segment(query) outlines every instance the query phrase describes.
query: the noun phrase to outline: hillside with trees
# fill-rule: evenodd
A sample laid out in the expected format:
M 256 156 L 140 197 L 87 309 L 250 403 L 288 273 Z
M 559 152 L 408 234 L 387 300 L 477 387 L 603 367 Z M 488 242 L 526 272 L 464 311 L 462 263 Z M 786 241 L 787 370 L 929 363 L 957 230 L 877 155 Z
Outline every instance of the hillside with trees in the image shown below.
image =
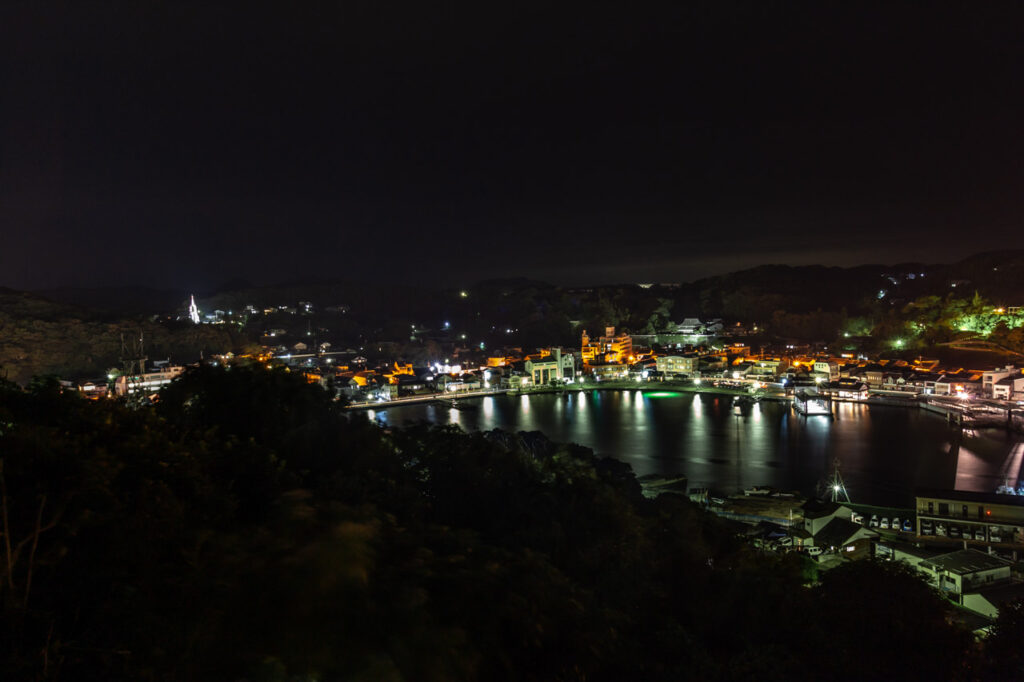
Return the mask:
M 859 562 L 815 578 L 814 566 L 796 555 L 763 555 L 746 545 L 736 527 L 675 496 L 646 499 L 628 466 L 576 446 L 551 443 L 538 434 L 464 433 L 453 427 L 384 429 L 342 409 L 324 391 L 283 370 L 202 368 L 166 389 L 155 407 L 131 411 L 116 402 L 95 402 L 60 393 L 52 382 L 0 383 L 0 499 L 5 537 L 0 547 L 0 678 L 48 680 L 679 680 L 786 680 L 809 676 L 837 680 L 980 679 L 993 659 L 947 618 L 945 603 L 912 573 L 891 565 Z M 1003 624 L 1010 639 L 1020 631 L 1013 621 Z
M 171 359 L 180 362 L 196 362 L 202 353 L 219 353 L 231 350 L 242 341 L 236 330 L 223 326 L 212 326 L 156 320 L 152 316 L 131 318 L 108 314 L 100 314 L 70 305 L 59 304 L 31 294 L 0 290 L 0 368 L 10 380 L 24 385 L 34 375 L 55 374 L 68 378 L 103 377 L 110 368 L 120 368 L 122 334 L 132 340 L 143 334 L 147 355 L 152 359 Z

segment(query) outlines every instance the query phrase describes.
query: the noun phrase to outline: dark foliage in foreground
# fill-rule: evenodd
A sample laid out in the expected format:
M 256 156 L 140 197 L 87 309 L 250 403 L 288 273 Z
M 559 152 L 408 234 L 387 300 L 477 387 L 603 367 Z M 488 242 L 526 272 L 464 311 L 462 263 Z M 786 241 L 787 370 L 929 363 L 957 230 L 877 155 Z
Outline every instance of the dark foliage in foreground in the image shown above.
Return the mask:
M 0 547 L 1 679 L 491 680 L 970 679 L 975 669 L 970 637 L 947 623 L 942 601 L 912 574 L 882 565 L 860 563 L 828 574 L 819 587 L 805 588 L 800 558 L 757 556 L 737 539 L 732 528 L 679 498 L 644 499 L 628 467 L 575 446 L 557 446 L 535 435 L 465 434 L 453 428 L 380 429 L 356 414 L 345 415 L 319 390 L 284 372 L 202 369 L 169 388 L 155 409 L 132 412 L 114 404 L 82 401 L 40 381 L 25 392 L 11 384 L 0 385 L 0 425 L 5 541 Z

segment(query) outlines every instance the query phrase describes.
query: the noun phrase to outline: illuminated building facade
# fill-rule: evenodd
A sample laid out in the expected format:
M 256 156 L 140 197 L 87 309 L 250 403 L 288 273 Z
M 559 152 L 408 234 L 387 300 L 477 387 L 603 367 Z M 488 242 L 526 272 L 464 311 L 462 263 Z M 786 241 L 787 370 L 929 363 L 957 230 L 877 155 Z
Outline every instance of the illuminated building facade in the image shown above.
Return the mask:
M 184 373 L 185 368 L 181 366 L 168 366 L 159 370 L 130 376 L 124 375 L 117 377 L 115 384 L 115 392 L 119 397 L 140 392 L 147 395 L 155 393 L 179 376 Z
M 655 359 L 656 366 L 656 370 L 660 372 L 664 372 L 666 376 L 677 375 L 684 375 L 688 377 L 693 377 L 698 376 L 700 358 L 696 356 L 662 356 Z
M 1016 495 L 953 490 L 947 491 L 933 491 L 921 490 L 916 495 L 917 535 L 933 542 L 943 541 L 968 547 L 977 546 L 983 549 L 994 547 L 1012 551 L 1015 558 L 1024 547 L 1024 496 Z
M 575 378 L 575 361 L 571 354 L 563 355 L 561 347 L 556 349 L 540 358 L 526 360 L 524 364 L 525 371 L 531 378 L 533 385 L 539 386 L 555 381 Z
M 622 364 L 634 362 L 632 338 L 627 334 L 616 335 L 614 326 L 605 327 L 605 335 L 595 340 L 591 339 L 585 329 L 582 335 L 581 342 L 581 349 L 584 365 L 591 365 L 603 359 L 603 362 L 613 364 Z

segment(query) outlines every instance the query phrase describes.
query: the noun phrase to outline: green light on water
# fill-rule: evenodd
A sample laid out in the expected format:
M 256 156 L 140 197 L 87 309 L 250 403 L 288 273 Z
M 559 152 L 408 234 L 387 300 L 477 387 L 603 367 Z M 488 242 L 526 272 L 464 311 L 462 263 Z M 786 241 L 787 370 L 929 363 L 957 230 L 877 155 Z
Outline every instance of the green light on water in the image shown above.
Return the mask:
M 648 398 L 668 398 L 679 397 L 683 395 L 682 393 L 669 391 L 657 391 L 655 392 L 644 392 L 643 395 Z

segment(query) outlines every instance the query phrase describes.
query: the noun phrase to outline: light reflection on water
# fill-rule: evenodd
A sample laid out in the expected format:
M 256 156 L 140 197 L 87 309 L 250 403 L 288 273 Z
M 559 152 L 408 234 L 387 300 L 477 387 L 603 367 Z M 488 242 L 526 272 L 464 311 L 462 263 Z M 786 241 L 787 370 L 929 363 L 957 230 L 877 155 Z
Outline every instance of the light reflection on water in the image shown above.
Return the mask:
M 367 416 L 393 426 L 411 422 L 454 423 L 467 430 L 541 431 L 554 441 L 576 442 L 629 463 L 637 474 L 687 474 L 691 487 L 705 486 L 726 492 L 757 484 L 811 493 L 837 460 L 854 502 L 910 506 L 915 487 L 950 488 L 991 491 L 1005 482 L 1006 469 L 1019 476 L 1020 456 L 1009 462 L 1021 438 L 997 429 L 961 433 L 933 415 L 909 408 L 837 403 L 835 419 L 796 416 L 785 403 L 766 401 L 740 408 L 738 416 L 730 396 L 705 394 L 645 394 L 638 391 L 591 391 L 564 395 L 498 396 L 463 402 L 464 410 L 431 403 L 369 411 Z

